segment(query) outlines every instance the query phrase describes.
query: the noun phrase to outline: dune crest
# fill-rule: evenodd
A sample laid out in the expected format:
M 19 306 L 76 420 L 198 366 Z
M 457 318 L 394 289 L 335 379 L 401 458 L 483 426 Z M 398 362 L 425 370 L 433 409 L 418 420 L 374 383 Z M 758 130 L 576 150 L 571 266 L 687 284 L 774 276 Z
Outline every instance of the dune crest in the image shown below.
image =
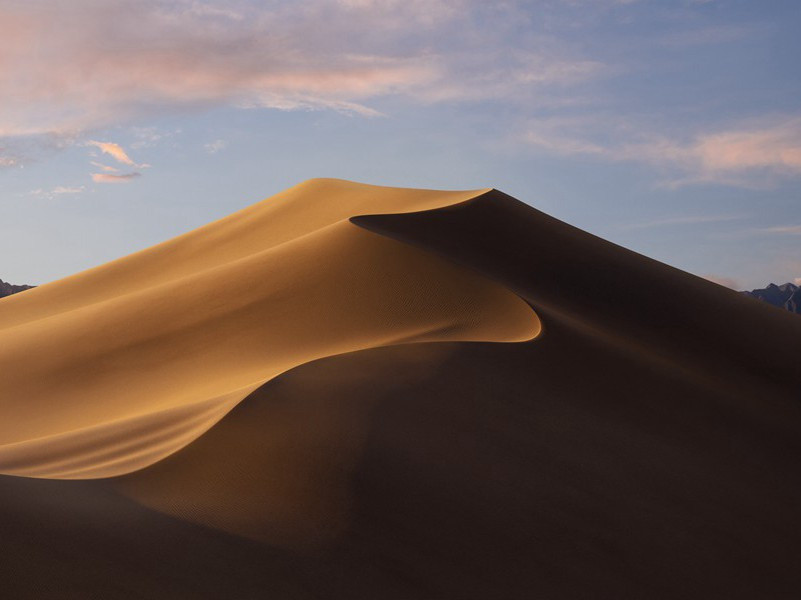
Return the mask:
M 0 476 L 0 526 L 6 550 L 0 563 L 0 596 L 12 598 L 374 598 L 555 599 L 596 598 L 795 598 L 801 582 L 798 568 L 801 434 L 800 319 L 783 311 L 597 238 L 498 191 L 442 192 L 382 188 L 332 180 L 313 180 L 188 234 L 92 270 L 0 301 L 0 471 L 24 476 Z
M 4 342 L 0 352 L 0 389 L 14 391 L 0 400 L 4 418 L 0 426 L 0 473 L 39 478 L 84 479 L 117 476 L 144 468 L 179 450 L 209 429 L 244 398 L 267 381 L 296 366 L 325 357 L 371 348 L 423 341 L 480 341 L 511 342 L 529 340 L 540 334 L 540 320 L 528 304 L 504 286 L 427 251 L 358 227 L 349 220 L 360 215 L 432 211 L 465 202 L 488 191 L 444 192 L 377 187 L 334 180 L 311 180 L 209 225 L 143 251 L 2 301 L 0 323 Z

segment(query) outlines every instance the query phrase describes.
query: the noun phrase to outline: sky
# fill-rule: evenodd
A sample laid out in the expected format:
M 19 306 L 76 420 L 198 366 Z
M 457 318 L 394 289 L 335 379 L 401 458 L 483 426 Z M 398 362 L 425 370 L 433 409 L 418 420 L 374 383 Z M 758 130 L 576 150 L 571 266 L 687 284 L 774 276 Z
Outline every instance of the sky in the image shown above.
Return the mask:
M 212 221 L 311 177 L 335 177 L 382 185 L 450 189 L 497 188 L 549 214 L 606 239 L 676 267 L 740 290 L 801 279 L 801 3 L 796 0 L 302 0 L 291 1 L 109 0 L 0 0 L 0 278 L 15 283 L 43 284 L 143 248 Z

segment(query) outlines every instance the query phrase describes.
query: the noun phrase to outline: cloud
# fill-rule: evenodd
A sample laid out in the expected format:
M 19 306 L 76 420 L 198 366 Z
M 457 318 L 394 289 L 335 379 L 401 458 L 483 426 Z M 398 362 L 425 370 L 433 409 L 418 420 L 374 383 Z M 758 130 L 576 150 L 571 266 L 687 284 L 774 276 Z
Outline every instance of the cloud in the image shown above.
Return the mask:
M 543 103 L 542 89 L 549 88 L 553 94 L 558 88 L 564 88 L 600 76 L 606 68 L 599 61 L 561 59 L 534 53 L 508 52 L 494 53 L 483 51 L 464 61 L 470 64 L 470 76 L 441 79 L 437 84 L 419 89 L 416 94 L 419 99 L 430 102 L 467 102 L 502 99 L 506 104 L 535 106 Z M 559 98 L 558 103 L 563 105 L 570 104 L 569 100 Z M 465 67 L 454 65 L 453 69 L 465 69 Z
M 119 170 L 118 169 L 112 166 L 107 165 L 100 163 L 96 161 L 91 161 L 90 164 L 107 172 L 116 172 Z
M 711 223 L 718 223 L 744 219 L 745 217 L 741 215 L 698 215 L 694 216 L 686 216 L 672 217 L 625 225 L 621 226 L 620 229 L 625 230 L 647 229 L 657 227 L 677 225 L 691 225 Z
M 23 168 L 27 165 L 37 162 L 45 157 L 52 155 L 76 144 L 77 139 L 75 135 L 50 133 L 45 135 L 0 137 L 0 169 L 16 167 Z M 3 75 L 3 65 L 0 61 L 0 81 Z M 0 114 L 3 109 L 3 103 L 0 103 Z M 0 47 L 4 41 L 0 37 Z
M 132 180 L 141 176 L 141 174 L 137 172 L 117 175 L 105 173 L 95 173 L 91 175 L 92 179 L 96 183 L 130 183 Z
M 702 135 L 688 148 L 684 149 L 690 159 L 696 158 L 700 160 L 705 170 L 713 172 L 722 172 L 747 169 L 770 169 L 794 175 L 801 174 L 801 118 L 792 118 L 764 127 L 749 128 Z
M 742 289 L 740 283 L 736 280 L 731 278 L 718 276 L 714 275 L 706 274 L 701 276 L 707 280 L 717 284 L 734 290 L 738 290 Z
M 212 154 L 216 154 L 227 146 L 227 141 L 220 139 L 218 139 L 211 142 L 204 144 L 204 148 L 207 153 Z
M 131 148 L 139 150 L 143 148 L 147 148 L 155 146 L 164 140 L 172 137 L 180 133 L 180 129 L 164 130 L 151 126 L 148 127 L 131 127 L 131 133 L 135 139 L 131 144 Z
M 99 148 L 102 152 L 111 156 L 120 163 L 130 167 L 145 168 L 151 166 L 147 164 L 138 164 L 134 162 L 120 145 L 112 142 L 102 142 L 91 140 L 85 144 Z M 92 165 L 102 169 L 105 173 L 95 173 L 91 175 L 92 179 L 95 183 L 127 183 L 142 175 L 138 172 L 117 175 L 112 173 L 118 172 L 118 169 L 95 161 L 91 161 Z
M 51 190 L 51 193 L 55 195 L 59 195 L 70 194 L 68 195 L 78 194 L 84 191 L 85 187 L 83 186 L 71 187 L 61 186 L 57 186 Z
M 590 155 L 609 160 L 646 163 L 659 168 L 670 174 L 664 184 L 673 187 L 702 183 L 714 183 L 750 187 L 768 184 L 777 178 L 801 177 L 801 117 L 792 114 L 744 123 L 735 123 L 730 128 L 712 132 L 699 133 L 684 140 L 663 134 L 654 133 L 619 118 L 594 116 L 532 120 L 521 137 L 524 142 L 553 154 L 566 155 Z
M 0 137 L 92 131 L 162 115 L 221 106 L 291 110 L 331 110 L 370 117 L 382 114 L 371 102 L 388 95 L 402 95 L 417 102 L 472 101 L 490 98 L 525 103 L 544 85 L 568 86 L 597 75 L 602 69 L 599 62 L 565 52 L 540 38 L 522 40 L 508 35 L 528 16 L 518 1 L 489 6 L 469 0 L 313 0 L 301 3 L 278 2 L 258 3 L 241 0 L 218 2 L 141 0 L 133 3 L 120 0 L 75 0 L 69 3 L 41 2 L 0 4 L 0 25 Z
M 288 109 L 325 108 L 374 116 L 376 112 L 359 101 L 419 83 L 430 76 L 429 67 L 409 58 L 356 53 L 357 43 L 349 44 L 335 33 L 321 37 L 307 17 L 321 17 L 322 8 L 267 10 L 242 2 L 241 11 L 248 19 L 216 18 L 236 11 L 198 3 L 165 3 L 152 0 L 137 2 L 77 0 L 69 5 L 31 3 L 0 6 L 0 95 L 7 99 L 0 107 L 0 137 L 97 129 L 144 116 L 223 105 Z M 326 26 L 341 30 L 343 16 Z
M 91 140 L 86 145 L 94 146 L 100 149 L 104 153 L 109 155 L 119 162 L 129 166 L 138 166 L 128 155 L 124 149 L 118 144 L 110 142 L 102 142 Z
M 57 186 L 49 190 L 39 189 L 33 190 L 28 194 L 39 198 L 52 199 L 60 196 L 69 195 L 75 195 L 83 193 L 85 190 L 85 186 L 75 186 L 71 187 L 67 186 Z
M 781 226 L 777 226 L 765 228 L 758 229 L 754 230 L 755 233 L 759 233 L 781 235 L 801 235 L 801 225 L 785 225 Z

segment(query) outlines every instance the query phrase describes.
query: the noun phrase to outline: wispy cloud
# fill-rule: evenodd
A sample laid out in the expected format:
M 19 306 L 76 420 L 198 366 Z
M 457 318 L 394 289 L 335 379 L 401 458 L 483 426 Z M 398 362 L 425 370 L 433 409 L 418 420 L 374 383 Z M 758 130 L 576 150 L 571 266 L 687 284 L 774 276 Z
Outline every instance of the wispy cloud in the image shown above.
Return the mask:
M 669 217 L 619 226 L 623 230 L 633 230 L 678 225 L 693 225 L 726 222 L 745 219 L 746 217 L 742 215 L 695 215 L 691 216 L 686 216 Z
M 70 195 L 77 195 L 83 193 L 85 190 L 85 186 L 57 186 L 49 190 L 43 189 L 36 189 L 29 192 L 29 195 L 39 198 L 48 199 L 53 199 L 61 196 Z
M 116 172 L 119 170 L 118 169 L 112 166 L 106 165 L 102 163 L 100 163 L 96 161 L 91 161 L 90 164 L 95 167 L 107 172 Z
M 224 149 L 227 145 L 226 140 L 218 139 L 211 142 L 204 144 L 204 148 L 207 153 L 211 154 L 215 154 L 219 152 Z
M 608 160 L 648 163 L 670 173 L 664 184 L 671 187 L 702 183 L 714 183 L 750 187 L 762 185 L 780 177 L 801 177 L 801 116 L 787 115 L 748 123 L 733 124 L 730 128 L 713 132 L 701 133 L 684 140 L 645 130 L 621 119 L 587 116 L 579 118 L 557 118 L 533 120 L 521 138 L 529 145 L 560 155 L 591 155 Z
M 180 129 L 174 129 L 166 130 L 151 126 L 145 127 L 134 126 L 130 129 L 134 140 L 130 145 L 131 148 L 138 150 L 155 146 L 164 140 L 172 137 L 180 133 Z
M 121 174 L 114 174 L 120 170 L 116 168 L 96 161 L 91 161 L 92 165 L 104 171 L 104 173 L 95 173 L 91 175 L 92 179 L 95 183 L 127 183 L 141 176 L 141 173 L 136 172 Z M 91 140 L 85 145 L 95 147 L 113 158 L 118 162 L 128 167 L 143 168 L 151 166 L 147 164 L 138 164 L 132 160 L 125 150 L 119 144 L 111 142 L 103 142 Z
M 757 229 L 753 230 L 756 233 L 779 235 L 801 235 L 801 225 L 783 225 Z
M 399 94 L 423 102 L 483 100 L 491 97 L 524 100 L 542 85 L 569 85 L 596 75 L 603 66 L 596 60 L 563 52 L 539 39 L 522 41 L 508 38 L 508 32 L 528 17 L 515 1 L 491 7 L 469 0 L 313 0 L 301 3 L 257 3 L 235 0 L 226 3 L 146 0 L 133 3 L 116 0 L 75 0 L 69 3 L 15 3 L 0 5 L 0 97 L 0 136 L 89 131 L 154 115 L 219 106 L 297 110 L 327 109 L 371 117 L 381 113 L 369 103 L 380 97 Z
M 564 42 L 553 32 L 562 31 L 566 40 L 579 41 L 583 27 L 601 14 L 621 16 L 640 12 L 632 0 L 507 1 L 493 4 L 472 0 L 311 0 L 304 2 L 164 0 L 74 0 L 70 2 L 14 2 L 0 6 L 0 138 L 54 134 L 84 138 L 101 129 L 119 124 L 141 124 L 142 119 L 222 106 L 244 109 L 329 110 L 367 117 L 382 116 L 390 96 L 420 105 L 495 102 L 498 130 L 547 106 L 551 116 L 530 118 L 522 136 L 529 145 L 559 156 L 589 155 L 608 160 L 646 163 L 664 171 L 667 187 L 706 183 L 754 186 L 776 178 L 801 176 L 801 116 L 787 115 L 756 124 L 733 123 L 720 129 L 692 131 L 625 124 L 623 108 L 611 108 L 623 99 L 620 91 L 594 84 L 631 66 L 618 56 L 609 62 L 589 44 Z M 706 20 L 662 30 L 656 44 L 663 52 L 703 43 L 726 43 L 750 34 L 749 26 Z M 111 142 L 92 140 L 91 144 L 121 164 L 141 170 L 125 149 Z M 128 149 L 145 148 L 167 135 L 151 127 L 140 127 Z M 20 160 L 0 157 L 0 166 L 15 166 Z M 604 106 L 617 117 L 590 113 Z M 682 12 L 690 10 L 690 0 L 681 0 Z M 586 101 L 581 110 L 567 110 Z
M 326 108 L 369 115 L 377 113 L 359 101 L 418 84 L 431 77 L 430 66 L 403 56 L 378 56 L 356 52 L 357 45 L 346 42 L 355 36 L 339 38 L 335 31 L 344 27 L 344 16 L 325 5 L 291 9 L 289 5 L 277 10 L 241 2 L 242 19 L 230 18 L 238 8 L 221 9 L 209 4 L 145 0 L 133 4 L 116 0 L 100 4 L 91 0 L 77 0 L 68 6 L 52 3 L 11 4 L 0 7 L 0 65 L 0 95 L 7 99 L 0 107 L 0 136 L 89 130 L 179 108 L 194 109 L 219 105 L 289 109 Z M 323 38 L 307 35 L 311 19 L 324 18 L 329 11 L 332 34 Z M 99 52 L 98 39 L 104 40 Z
M 682 149 L 689 159 L 699 158 L 706 172 L 718 172 L 737 171 L 747 169 L 770 169 L 778 172 L 796 175 L 801 174 L 801 118 L 797 117 L 783 120 L 773 124 L 713 133 L 700 136 L 689 147 Z
M 109 155 L 120 163 L 130 166 L 139 166 L 130 158 L 125 150 L 118 144 L 110 142 L 104 142 L 89 140 L 86 145 L 97 147 L 104 153 Z
M 107 173 L 95 173 L 91 175 L 92 179 L 95 183 L 128 183 L 142 175 L 136 171 L 132 173 L 116 175 Z
M 0 156 L 0 168 L 6 168 L 18 166 L 20 165 L 20 160 L 18 157 L 10 156 Z

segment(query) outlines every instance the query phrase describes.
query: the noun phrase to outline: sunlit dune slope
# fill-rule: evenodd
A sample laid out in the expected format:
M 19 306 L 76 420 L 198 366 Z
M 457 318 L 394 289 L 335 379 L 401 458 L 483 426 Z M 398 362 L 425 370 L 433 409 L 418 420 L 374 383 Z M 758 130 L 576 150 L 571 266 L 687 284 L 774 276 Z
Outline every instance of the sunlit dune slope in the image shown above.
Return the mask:
M 141 468 L 177 450 L 204 432 L 250 392 L 285 370 L 318 358 L 373 347 L 412 342 L 460 340 L 521 341 L 538 335 L 539 318 L 523 300 L 496 283 L 425 251 L 366 231 L 347 221 L 361 212 L 426 210 L 464 201 L 482 192 L 438 192 L 381 188 L 332 180 L 312 180 L 191 233 L 133 255 L 4 301 L 0 309 L 3 343 L 0 349 L 0 389 L 14 390 L 0 399 L 0 473 L 40 477 L 83 478 L 114 476 Z

